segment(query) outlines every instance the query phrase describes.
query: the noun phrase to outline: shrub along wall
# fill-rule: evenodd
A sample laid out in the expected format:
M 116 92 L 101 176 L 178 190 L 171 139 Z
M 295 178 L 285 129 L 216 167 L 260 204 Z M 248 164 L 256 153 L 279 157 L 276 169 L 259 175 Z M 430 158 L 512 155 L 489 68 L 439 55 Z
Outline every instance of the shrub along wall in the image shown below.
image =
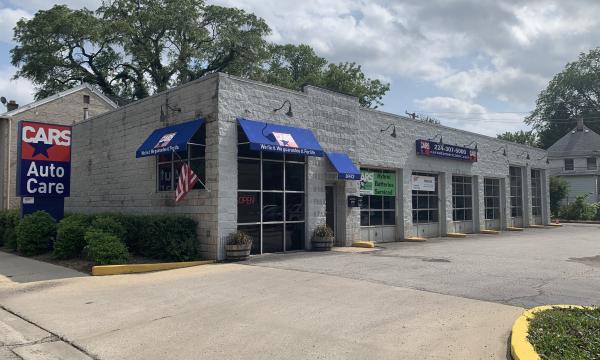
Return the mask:
M 181 216 L 159 215 L 98 214 L 100 215 L 69 215 L 59 223 L 59 234 L 62 227 L 73 221 L 69 219 L 74 216 L 79 217 L 78 221 L 80 230 L 88 223 L 90 224 L 84 233 L 91 229 L 101 231 L 117 238 L 123 242 L 130 253 L 150 258 L 163 260 L 182 261 L 197 259 L 199 255 L 199 247 L 196 230 L 197 224 L 194 220 Z M 56 249 L 58 244 L 54 244 Z
M 67 216 L 56 225 L 48 214 L 41 212 L 30 215 L 20 221 L 18 211 L 1 211 L 0 216 L 0 246 L 4 245 L 16 250 L 27 256 L 34 255 L 54 249 L 55 258 L 66 259 L 78 257 L 83 254 L 89 256 L 95 264 L 113 264 L 126 262 L 130 253 L 154 259 L 177 261 L 184 261 L 197 259 L 199 255 L 199 247 L 196 230 L 197 224 L 194 220 L 182 216 L 160 215 L 150 215 L 99 214 L 95 215 L 73 214 Z

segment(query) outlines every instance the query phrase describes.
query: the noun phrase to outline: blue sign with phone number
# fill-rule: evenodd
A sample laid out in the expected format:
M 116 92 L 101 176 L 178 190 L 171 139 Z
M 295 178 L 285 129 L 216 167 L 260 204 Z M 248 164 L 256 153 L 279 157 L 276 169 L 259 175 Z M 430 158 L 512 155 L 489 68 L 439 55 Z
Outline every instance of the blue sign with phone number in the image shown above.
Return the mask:
M 431 157 L 439 157 L 460 160 L 475 162 L 477 161 L 477 149 L 472 149 L 453 145 L 449 145 L 428 140 L 418 139 L 420 140 L 416 140 L 416 153 L 419 155 Z

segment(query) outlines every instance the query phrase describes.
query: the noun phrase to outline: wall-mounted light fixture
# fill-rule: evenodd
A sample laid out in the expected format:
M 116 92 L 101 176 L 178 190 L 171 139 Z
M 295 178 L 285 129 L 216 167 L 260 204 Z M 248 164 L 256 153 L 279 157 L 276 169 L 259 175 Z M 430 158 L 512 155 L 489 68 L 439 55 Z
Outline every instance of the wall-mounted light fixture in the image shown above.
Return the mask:
M 478 148 L 478 144 L 475 140 L 473 141 L 468 144 L 464 145 L 464 147 L 468 147 L 467 148 L 473 145 L 474 143 L 475 145 L 474 149 L 477 150 Z
M 381 133 L 385 132 L 391 128 L 392 128 L 392 131 L 390 135 L 391 137 L 395 138 L 397 137 L 395 125 L 391 124 L 389 126 L 384 129 L 380 129 L 380 133 Z
M 547 156 L 548 155 L 545 155 L 541 157 L 535 160 L 538 161 L 543 159 L 546 158 L 546 164 L 550 164 L 550 162 Z
M 434 137 L 427 139 L 430 141 L 434 141 L 439 135 L 439 143 L 443 143 L 443 138 L 441 133 L 436 134 Z
M 293 115 L 291 103 L 289 100 L 285 100 L 282 105 L 278 108 L 274 109 L 273 110 L 274 113 L 284 108 L 287 103 L 288 105 L 288 111 L 284 114 L 289 117 L 293 117 Z
M 530 156 L 529 152 L 524 150 L 525 151 L 523 151 L 517 156 L 520 157 L 521 157 L 526 154 L 526 160 L 530 160 Z
M 503 150 L 502 155 L 506 157 L 507 156 L 507 152 L 505 147 L 503 146 L 502 146 L 497 149 L 493 151 L 493 153 L 497 153 L 498 152 L 501 150 Z

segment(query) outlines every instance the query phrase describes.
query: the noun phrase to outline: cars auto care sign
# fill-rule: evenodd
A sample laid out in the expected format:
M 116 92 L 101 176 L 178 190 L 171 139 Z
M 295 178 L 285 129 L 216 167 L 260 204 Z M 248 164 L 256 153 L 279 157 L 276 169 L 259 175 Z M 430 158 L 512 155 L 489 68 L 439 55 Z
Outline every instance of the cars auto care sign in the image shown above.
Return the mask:
M 67 126 L 25 121 L 21 121 L 19 125 L 19 134 L 20 140 L 18 147 L 17 195 L 22 197 L 45 198 L 62 198 L 70 196 L 71 148 L 71 127 Z

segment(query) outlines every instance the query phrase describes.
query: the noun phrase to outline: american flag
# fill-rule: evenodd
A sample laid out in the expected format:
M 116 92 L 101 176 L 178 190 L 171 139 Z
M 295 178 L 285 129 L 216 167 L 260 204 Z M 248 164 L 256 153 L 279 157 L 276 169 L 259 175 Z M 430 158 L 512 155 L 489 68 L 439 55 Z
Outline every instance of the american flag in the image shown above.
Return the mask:
M 198 177 L 192 170 L 187 163 L 184 163 L 181 168 L 176 191 L 176 203 L 182 200 L 188 192 L 192 190 L 197 182 L 199 181 Z

